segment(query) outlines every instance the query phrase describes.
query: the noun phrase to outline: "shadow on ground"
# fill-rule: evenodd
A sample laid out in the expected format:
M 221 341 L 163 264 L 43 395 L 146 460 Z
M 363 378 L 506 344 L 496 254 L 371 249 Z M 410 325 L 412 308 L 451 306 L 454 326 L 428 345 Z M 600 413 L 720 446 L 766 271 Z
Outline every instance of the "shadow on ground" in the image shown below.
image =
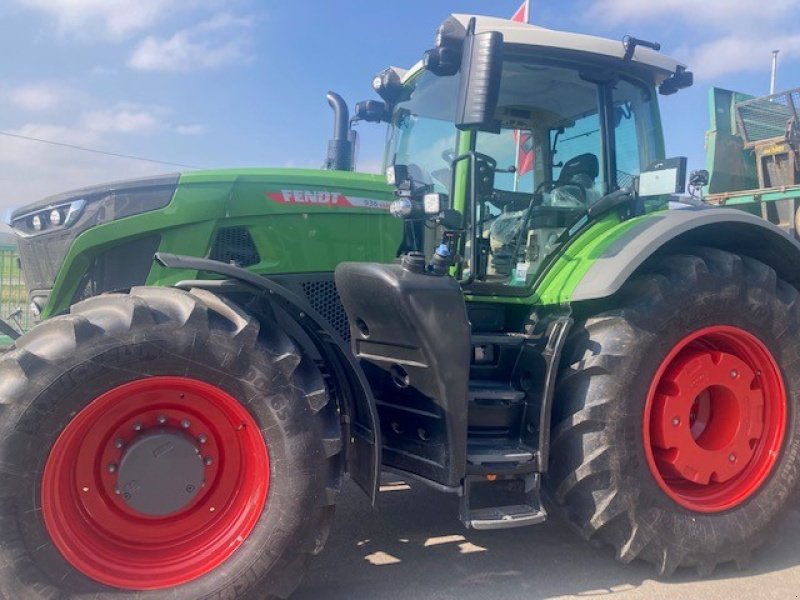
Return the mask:
M 793 598 L 800 585 L 800 513 L 790 511 L 780 533 L 755 556 L 750 568 L 738 572 L 731 564 L 720 567 L 712 578 L 699 581 L 693 571 L 684 570 L 668 581 L 656 581 L 649 566 L 639 562 L 627 566 L 616 562 L 608 549 L 594 548 L 554 519 L 535 527 L 485 532 L 465 530 L 458 520 L 458 498 L 433 491 L 420 483 L 411 486 L 385 475 L 383 489 L 379 512 L 373 510 L 365 497 L 351 482 L 345 485 L 333 531 L 324 552 L 314 560 L 306 579 L 292 600 L 328 600 L 369 598 L 394 599 L 469 600 L 473 599 L 520 600 L 599 597 L 632 598 Z M 761 576 L 781 581 L 780 585 L 758 580 Z

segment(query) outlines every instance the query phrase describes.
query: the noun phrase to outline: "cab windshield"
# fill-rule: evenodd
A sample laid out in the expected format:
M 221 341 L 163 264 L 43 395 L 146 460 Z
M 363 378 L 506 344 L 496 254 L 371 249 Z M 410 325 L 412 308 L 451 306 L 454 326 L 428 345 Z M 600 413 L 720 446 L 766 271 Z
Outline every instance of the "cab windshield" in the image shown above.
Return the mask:
M 396 104 L 388 131 L 385 160 L 386 166 L 392 164 L 408 164 L 410 176 L 419 184 L 432 185 L 436 191 L 447 193 L 450 183 L 451 162 L 455 153 L 457 131 L 454 126 L 455 112 L 455 100 L 458 88 L 458 77 L 438 77 L 427 71 L 423 71 L 406 86 L 405 99 Z

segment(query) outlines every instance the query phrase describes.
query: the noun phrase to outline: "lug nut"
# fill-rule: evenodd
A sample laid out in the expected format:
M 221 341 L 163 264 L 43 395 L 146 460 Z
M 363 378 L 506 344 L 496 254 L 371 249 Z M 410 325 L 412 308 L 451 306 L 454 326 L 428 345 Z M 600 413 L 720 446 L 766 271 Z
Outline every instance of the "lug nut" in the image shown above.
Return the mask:
M 117 489 L 116 489 L 114 493 L 117 495 L 121 495 L 121 490 Z
M 676 416 L 677 417 L 673 417 L 672 421 L 672 425 L 676 427 L 680 425 L 680 418 Z
M 736 379 L 738 376 L 739 374 L 737 373 L 739 372 L 734 369 L 735 370 L 731 370 L 730 375 L 732 379 Z
M 114 447 L 118 449 L 122 449 L 123 448 L 125 444 L 124 440 L 120 439 L 117 439 L 114 443 Z
M 206 435 L 204 434 L 200 434 L 198 437 L 198 442 L 201 444 L 203 444 L 207 443 L 208 439 Z
M 157 422 L 161 425 L 165 425 L 167 422 L 167 417 L 163 415 L 161 415 L 157 417 Z
M 735 462 L 736 461 L 736 457 L 735 454 L 731 453 L 728 458 L 731 463 Z
M 142 431 L 143 427 L 144 426 L 140 423 L 135 423 L 133 426 L 134 431 L 138 432 Z
M 107 469 L 109 473 L 114 473 L 116 472 L 118 468 L 117 465 L 112 463 L 107 466 Z
M 204 464 L 207 466 L 211 466 L 213 463 L 213 458 L 210 456 L 208 456 L 204 458 Z
M 191 426 L 191 422 L 187 420 L 183 420 L 182 422 L 181 420 L 181 427 L 184 429 L 189 429 Z

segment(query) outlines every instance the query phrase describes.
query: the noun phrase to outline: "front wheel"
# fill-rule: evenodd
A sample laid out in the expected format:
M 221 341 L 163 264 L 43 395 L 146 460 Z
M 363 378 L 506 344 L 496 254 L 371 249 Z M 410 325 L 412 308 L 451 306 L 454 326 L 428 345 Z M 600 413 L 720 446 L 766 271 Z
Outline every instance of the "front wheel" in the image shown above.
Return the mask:
M 800 465 L 798 394 L 800 383 L 800 306 L 798 292 L 760 262 L 715 249 L 696 248 L 684 254 L 665 255 L 650 261 L 615 297 L 617 307 L 590 317 L 576 327 L 565 351 L 566 365 L 557 388 L 548 490 L 563 514 L 588 538 L 595 538 L 613 546 L 624 563 L 638 557 L 655 564 L 660 574 L 669 574 L 682 565 L 696 567 L 701 574 L 708 574 L 721 562 L 745 563 L 753 549 L 761 543 L 794 489 Z
M 147 599 L 215 599 L 286 598 L 299 583 L 310 556 L 321 549 L 329 530 L 342 473 L 340 424 L 319 370 L 286 335 L 209 292 L 139 287 L 127 295 L 98 296 L 74 306 L 70 315 L 46 321 L 18 341 L 16 349 L 0 360 L 0 560 L 5 566 L 0 582 L 0 597 L 6 600 L 50 598 Z

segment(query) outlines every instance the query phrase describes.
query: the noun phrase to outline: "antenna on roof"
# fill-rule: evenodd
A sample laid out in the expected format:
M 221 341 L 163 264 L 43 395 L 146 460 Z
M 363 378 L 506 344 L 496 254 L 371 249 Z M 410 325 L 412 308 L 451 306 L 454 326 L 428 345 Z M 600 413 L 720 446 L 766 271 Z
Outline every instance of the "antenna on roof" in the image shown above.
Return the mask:
M 779 50 L 772 50 L 772 64 L 771 68 L 770 89 L 769 94 L 771 95 L 775 94 L 775 90 L 777 70 L 777 66 Z

